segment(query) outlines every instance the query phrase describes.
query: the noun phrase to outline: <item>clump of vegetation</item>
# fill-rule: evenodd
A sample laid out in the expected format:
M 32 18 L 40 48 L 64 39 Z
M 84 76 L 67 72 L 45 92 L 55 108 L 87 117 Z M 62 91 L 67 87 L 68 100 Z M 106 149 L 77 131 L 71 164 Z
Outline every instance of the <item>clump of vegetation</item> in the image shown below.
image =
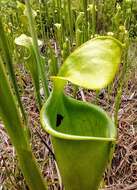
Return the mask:
M 136 44 L 137 8 L 135 0 L 112 1 L 80 0 L 71 1 L 69 0 L 58 0 L 38 1 L 28 0 L 22 1 L 0 0 L 0 6 L 0 72 L 0 117 L 10 138 L 12 144 L 15 148 L 18 161 L 15 165 L 17 171 L 10 169 L 11 175 L 9 173 L 4 156 L 1 157 L 6 172 L 6 176 L 2 176 L 2 189 L 10 189 L 10 185 L 15 189 L 58 189 L 63 188 L 61 179 L 56 164 L 58 164 L 65 189 L 93 189 L 104 188 L 107 183 L 111 190 L 116 182 L 111 174 L 107 173 L 104 182 L 100 183 L 102 176 L 107 164 L 113 158 L 114 145 L 117 138 L 116 131 L 121 129 L 121 112 L 123 113 L 125 109 L 123 101 L 132 101 L 134 111 L 136 93 L 131 90 L 132 94 L 126 99 L 127 88 L 132 88 L 130 77 L 134 82 L 136 75 Z M 46 151 L 50 153 L 46 160 L 42 156 L 42 162 L 34 147 L 38 146 L 36 134 L 46 146 Z M 133 174 L 136 156 L 134 159 L 135 140 L 132 147 L 133 151 L 129 151 L 131 156 L 128 156 L 126 148 L 125 156 L 133 169 L 129 171 Z M 131 128 L 126 130 L 126 138 L 133 131 L 134 140 L 136 137 L 136 121 L 133 116 L 130 124 Z M 116 151 L 117 156 L 112 162 L 112 171 L 116 166 L 115 159 L 122 167 L 124 153 L 120 153 L 121 158 Z M 52 141 L 54 149 L 53 153 L 49 137 L 45 132 L 41 131 L 39 119 L 41 108 L 41 122 L 44 128 L 52 137 Z M 112 116 L 112 122 L 105 112 L 93 104 L 101 105 Z M 136 189 L 136 185 L 132 177 L 130 181 L 131 188 Z M 47 169 L 50 164 L 49 174 L 53 172 L 52 177 L 48 175 Z M 97 161 L 92 155 L 102 158 Z M 35 160 L 35 155 L 39 163 L 40 169 Z M 79 184 L 77 184 L 77 176 L 80 176 Z M 75 175 L 72 175 L 71 169 L 75 170 Z M 117 151 L 122 151 L 117 144 Z M 89 162 L 93 162 L 94 164 L 85 165 Z M 33 104 L 32 107 L 29 105 L 32 100 Z M 31 109 L 36 109 L 33 113 Z M 70 165 L 70 161 L 75 167 Z M 91 177 L 96 174 L 94 179 Z M 86 99 L 89 103 L 85 103 Z M 95 129 L 99 126 L 99 130 Z M 93 167 L 97 165 L 96 169 Z

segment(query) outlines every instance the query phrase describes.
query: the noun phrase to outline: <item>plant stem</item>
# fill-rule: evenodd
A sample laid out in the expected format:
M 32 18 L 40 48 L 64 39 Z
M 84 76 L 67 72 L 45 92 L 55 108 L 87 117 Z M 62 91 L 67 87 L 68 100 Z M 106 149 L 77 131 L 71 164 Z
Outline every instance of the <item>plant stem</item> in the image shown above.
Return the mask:
M 34 46 L 34 50 L 36 57 L 38 68 L 41 78 L 41 79 L 43 86 L 44 92 L 47 99 L 49 95 L 48 82 L 45 75 L 45 68 L 44 70 L 43 65 L 41 61 L 41 58 L 38 46 L 37 35 L 35 30 L 35 26 L 32 14 L 31 5 L 30 7 L 30 2 L 29 0 L 25 0 L 26 4 L 28 17 L 30 29 L 30 32 L 32 36 Z
M 71 0 L 67 0 L 68 12 L 68 16 L 69 28 L 70 42 L 72 46 L 73 40 L 73 24 L 72 19 L 71 6 Z
M 16 96 L 19 106 L 20 107 L 23 118 L 24 121 L 27 126 L 27 117 L 22 103 L 20 97 L 18 86 L 16 81 L 16 77 L 14 71 L 12 60 L 12 59 L 9 48 L 5 33 L 3 27 L 1 17 L 0 19 L 0 40 L 2 48 L 4 55 L 5 60 L 9 75 L 12 82 L 12 83 Z
M 81 30 L 84 20 L 84 13 L 82 12 L 81 11 L 77 17 L 75 24 L 75 28 L 76 32 L 75 31 L 76 35 L 76 47 L 80 46 L 82 44 L 83 40 L 83 31 Z
M 84 30 L 85 28 L 84 32 L 85 36 L 84 34 L 84 41 L 87 41 L 88 39 L 88 17 L 87 4 L 87 0 L 83 0 L 83 5 L 85 17 L 85 25 Z
M 56 56 L 55 51 L 52 47 L 50 43 L 48 44 L 49 50 L 49 57 L 50 59 L 49 60 L 51 61 L 49 66 L 51 73 L 51 75 L 56 76 L 58 72 L 58 67 L 57 54 Z
M 92 34 L 94 38 L 96 31 L 96 7 L 95 0 L 93 0 L 93 6 L 92 19 Z
M 57 5 L 58 17 L 58 23 L 61 23 L 61 0 L 57 0 Z
M 128 47 L 129 45 L 127 41 L 127 43 L 126 49 L 124 53 L 124 62 L 120 77 L 119 82 L 118 90 L 117 91 L 117 95 L 115 101 L 115 105 L 114 116 L 114 120 L 116 127 L 118 124 L 118 113 L 121 103 L 122 94 L 123 90 L 124 83 L 127 76 L 126 73 L 127 73 L 128 63 Z
M 42 21 L 42 9 L 43 11 L 42 7 L 43 9 L 42 3 L 39 3 L 40 17 L 40 28 L 42 39 L 45 40 L 44 36 L 45 36 L 44 23 Z
M 49 24 L 48 21 L 49 21 L 48 5 L 47 5 L 47 1 L 44 2 L 44 12 L 46 13 L 44 15 L 46 23 L 42 25 L 44 25 L 44 30 L 45 30 L 45 28 L 46 28 L 46 32 L 45 33 L 46 33 L 44 42 L 46 42 L 47 39 L 47 43 L 49 39 Z M 54 15 L 54 14 L 53 14 Z M 47 27 L 47 28 L 46 27 Z

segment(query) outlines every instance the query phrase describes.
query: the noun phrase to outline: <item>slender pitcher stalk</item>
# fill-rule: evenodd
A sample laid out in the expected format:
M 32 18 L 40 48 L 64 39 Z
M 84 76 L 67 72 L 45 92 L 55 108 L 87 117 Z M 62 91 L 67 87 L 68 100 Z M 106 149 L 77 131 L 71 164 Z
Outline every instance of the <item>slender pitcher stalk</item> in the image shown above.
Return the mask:
M 37 35 L 35 29 L 34 25 L 35 26 L 32 14 L 31 5 L 30 7 L 30 2 L 29 0 L 25 0 L 27 9 L 27 14 L 29 22 L 30 30 L 32 37 L 34 45 L 34 49 L 35 53 L 38 66 L 39 70 L 38 68 L 40 74 L 43 87 L 46 98 L 48 98 L 49 94 L 48 83 L 47 79 L 45 75 L 45 68 L 44 68 L 40 58 L 40 54 L 38 46 L 37 37 Z

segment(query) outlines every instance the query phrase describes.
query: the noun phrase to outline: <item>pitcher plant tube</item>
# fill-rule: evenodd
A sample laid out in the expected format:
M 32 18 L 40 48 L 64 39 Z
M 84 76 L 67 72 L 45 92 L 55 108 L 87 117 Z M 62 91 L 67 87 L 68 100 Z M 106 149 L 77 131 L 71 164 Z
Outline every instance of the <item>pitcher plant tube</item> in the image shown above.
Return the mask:
M 17 45 L 25 47 L 28 51 L 28 55 L 29 56 L 25 57 L 26 63 L 27 64 L 25 64 L 28 71 L 30 72 L 33 83 L 35 90 L 35 94 L 37 101 L 39 110 L 41 108 L 42 104 L 42 102 L 40 92 L 40 81 L 41 77 L 37 63 L 36 56 L 34 50 L 35 47 L 34 47 L 33 43 L 32 38 L 24 34 L 20 35 L 19 37 L 15 38 L 15 42 Z M 39 46 L 42 45 L 42 42 L 39 40 L 38 39 L 38 44 Z M 40 55 L 41 62 L 44 62 L 44 58 L 41 56 Z
M 103 174 L 108 163 L 113 154 L 115 144 L 117 135 L 117 128 L 104 110 L 98 106 L 88 103 L 73 99 L 64 93 L 64 88 L 68 81 L 87 89 L 98 90 L 105 87 L 112 82 L 118 69 L 121 59 L 123 44 L 114 38 L 102 36 L 103 37 L 98 37 L 88 41 L 74 51 L 66 60 L 60 69 L 58 75 L 52 78 L 54 86 L 51 94 L 41 110 L 41 123 L 46 132 L 50 134 L 57 162 L 61 175 L 65 190 L 98 190 Z

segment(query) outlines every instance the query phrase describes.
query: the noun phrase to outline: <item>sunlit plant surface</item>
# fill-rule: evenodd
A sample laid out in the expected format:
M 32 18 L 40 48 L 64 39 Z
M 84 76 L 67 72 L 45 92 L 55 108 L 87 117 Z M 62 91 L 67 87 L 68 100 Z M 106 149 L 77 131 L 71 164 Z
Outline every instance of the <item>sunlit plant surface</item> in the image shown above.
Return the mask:
M 30 119 L 23 104 L 21 91 L 17 77 L 16 69 L 22 62 L 25 69 L 31 76 L 34 89 L 34 95 L 39 113 L 41 109 L 41 122 L 43 127 L 51 136 L 55 156 L 60 172 L 61 178 L 66 190 L 89 189 L 98 190 L 105 168 L 111 160 L 113 156 L 114 147 L 117 137 L 118 113 L 121 101 L 123 85 L 127 77 L 127 71 L 131 66 L 132 61 L 129 56 L 135 56 L 135 50 L 131 52 L 130 48 L 135 41 L 136 37 L 136 20 L 137 8 L 135 0 L 112 1 L 78 0 L 74 1 L 66 0 L 30 1 L 28 0 L 22 1 L 0 0 L 0 89 L 0 115 L 1 119 L 4 123 L 6 130 L 16 151 L 20 167 L 25 178 L 27 186 L 33 190 L 44 189 L 48 188 L 35 161 L 30 144 Z M 115 76 L 118 79 L 113 118 L 111 120 L 106 112 L 93 103 L 97 103 L 98 95 L 104 88 L 108 93 L 108 102 L 113 89 Z M 88 90 L 94 90 L 96 94 L 95 100 L 90 103 L 76 100 L 78 91 L 82 93 Z M 74 90 L 68 95 L 65 94 L 69 86 Z M 99 160 L 94 158 L 100 158 Z

